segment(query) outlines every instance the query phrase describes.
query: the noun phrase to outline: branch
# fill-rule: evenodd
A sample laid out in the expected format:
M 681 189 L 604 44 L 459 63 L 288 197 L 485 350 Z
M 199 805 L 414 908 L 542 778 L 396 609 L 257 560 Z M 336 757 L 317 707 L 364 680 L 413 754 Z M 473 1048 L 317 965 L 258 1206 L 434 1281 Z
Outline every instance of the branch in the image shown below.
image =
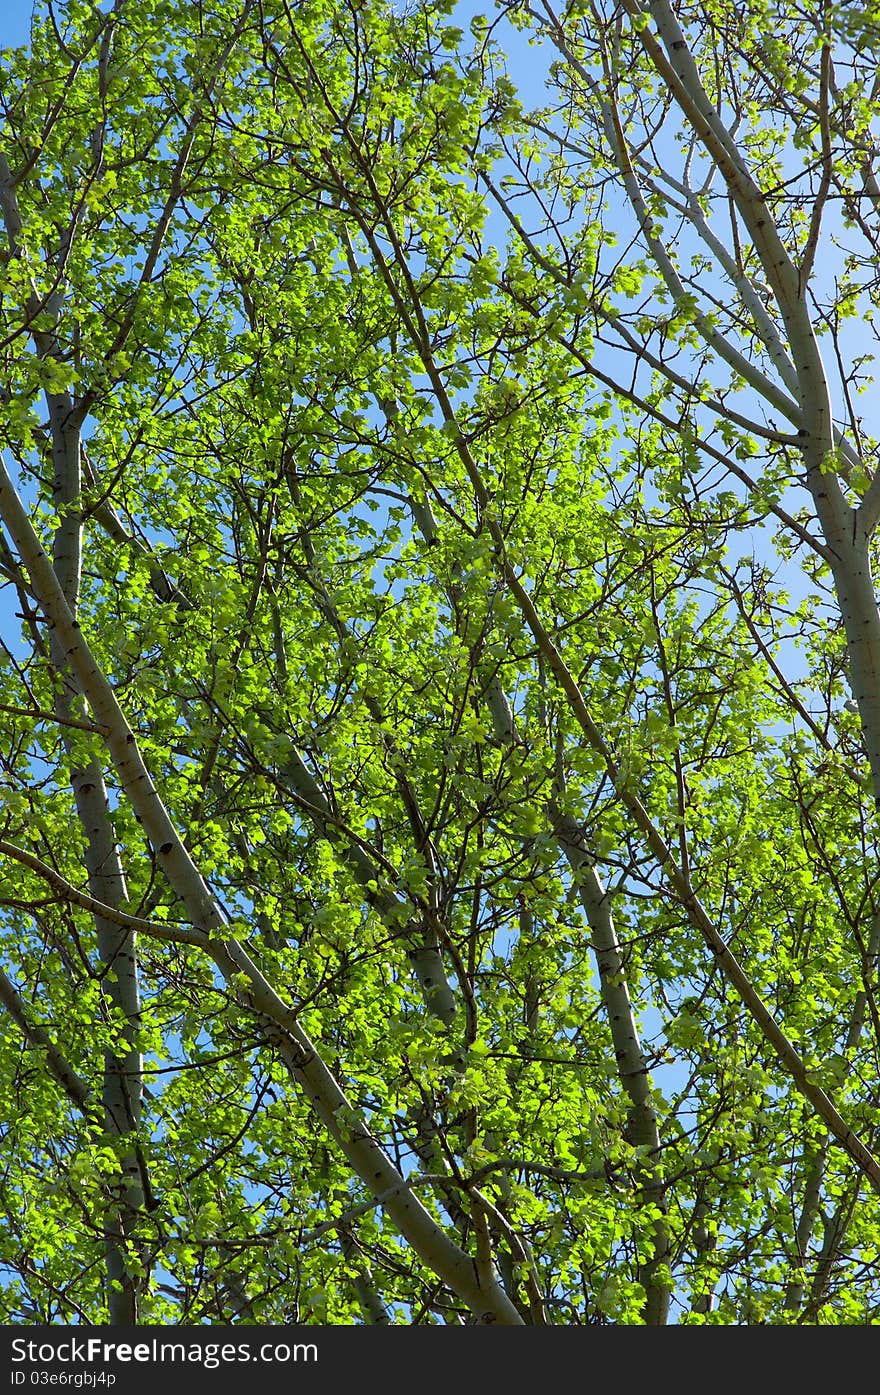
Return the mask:
M 0 967 L 0 1000 L 18 1025 L 29 1044 L 44 1053 L 47 1065 L 71 1102 L 94 1123 L 99 1124 L 98 1120 L 92 1113 L 90 1104 L 91 1090 L 57 1048 L 43 1027 L 30 1021 L 23 1001 L 6 973 Z
M 51 866 L 19 846 L 4 839 L 0 839 L 0 853 L 27 867 L 43 879 L 67 901 L 132 933 L 140 932 L 153 938 L 175 943 L 187 944 L 204 949 L 207 944 L 207 937 L 200 931 L 187 928 L 179 924 L 164 924 L 126 913 L 76 888 Z

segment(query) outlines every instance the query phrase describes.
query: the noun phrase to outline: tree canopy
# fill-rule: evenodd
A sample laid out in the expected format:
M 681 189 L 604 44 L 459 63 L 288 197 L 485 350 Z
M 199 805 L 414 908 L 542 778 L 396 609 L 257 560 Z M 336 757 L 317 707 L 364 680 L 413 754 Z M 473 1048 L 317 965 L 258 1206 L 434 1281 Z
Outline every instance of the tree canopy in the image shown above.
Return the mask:
M 0 650 L 0 1320 L 9 1323 L 872 1324 L 880 1320 L 880 1185 L 878 1073 L 880 622 L 872 577 L 880 503 L 877 427 L 869 408 L 880 293 L 880 16 L 874 3 L 649 0 L 489 1 L 281 0 L 38 0 L 29 46 L 2 51 Z

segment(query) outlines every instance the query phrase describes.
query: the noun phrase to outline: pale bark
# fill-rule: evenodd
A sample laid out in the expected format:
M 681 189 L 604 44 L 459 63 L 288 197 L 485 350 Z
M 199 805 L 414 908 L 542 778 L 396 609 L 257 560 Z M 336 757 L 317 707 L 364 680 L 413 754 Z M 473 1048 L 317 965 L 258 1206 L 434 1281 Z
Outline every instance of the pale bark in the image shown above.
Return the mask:
M 112 1139 L 122 1137 L 136 1130 L 141 1117 L 142 1059 L 137 1042 L 140 1008 L 136 937 L 99 913 L 95 918 L 99 958 L 103 968 L 102 987 L 113 1016 L 122 1020 L 122 1048 L 105 1054 L 103 1097 L 106 1127 Z M 56 508 L 61 519 L 54 535 L 53 566 L 71 615 L 77 612 L 80 583 L 82 522 L 81 503 L 80 441 L 74 405 L 66 393 L 49 396 L 55 479 Z M 72 765 L 71 780 L 77 813 L 86 837 L 85 861 L 90 892 L 96 899 L 118 910 L 127 899 L 127 887 L 112 824 L 107 791 L 100 762 L 93 756 L 84 766 Z M 138 1321 L 138 1283 L 126 1258 L 126 1247 L 144 1201 L 138 1156 L 132 1148 L 120 1157 L 121 1176 L 116 1217 L 108 1219 L 106 1237 L 109 1318 L 112 1324 L 132 1325 Z M 52 634 L 50 653 L 61 685 L 55 702 L 63 740 L 71 758 L 76 755 L 67 719 L 75 715 L 78 700 L 74 685 L 69 685 L 67 664 L 56 634 Z
M 645 1161 L 635 1168 L 641 1201 L 657 1207 L 663 1217 L 667 1209 L 656 1112 L 651 1096 L 651 1082 L 627 985 L 627 971 L 614 925 L 609 895 L 598 874 L 583 831 L 574 818 L 561 812 L 557 804 L 550 804 L 550 819 L 559 844 L 570 866 L 577 891 L 590 930 L 599 978 L 600 991 L 611 1034 L 617 1073 L 630 1103 L 626 1136 L 629 1143 L 644 1150 Z M 649 1326 L 667 1323 L 671 1293 L 667 1266 L 670 1252 L 668 1228 L 664 1218 L 656 1222 L 651 1255 L 639 1265 L 639 1279 L 646 1291 L 645 1320 Z
M 120 1047 L 106 1052 L 102 1095 L 106 1129 L 112 1139 L 132 1134 L 140 1123 L 142 1102 L 142 1057 L 137 1041 L 140 1012 L 136 934 L 98 912 L 95 916 L 99 958 L 102 966 L 102 988 L 114 1017 L 122 1020 Z M 128 897 L 114 835 L 103 774 L 96 759 L 83 769 L 71 771 L 77 813 L 86 834 L 85 863 L 92 897 L 118 909 Z M 117 1216 L 108 1221 L 106 1242 L 109 1316 L 111 1324 L 131 1325 L 137 1322 L 138 1283 L 126 1259 L 126 1248 L 145 1200 L 139 1160 L 134 1147 L 122 1153 Z

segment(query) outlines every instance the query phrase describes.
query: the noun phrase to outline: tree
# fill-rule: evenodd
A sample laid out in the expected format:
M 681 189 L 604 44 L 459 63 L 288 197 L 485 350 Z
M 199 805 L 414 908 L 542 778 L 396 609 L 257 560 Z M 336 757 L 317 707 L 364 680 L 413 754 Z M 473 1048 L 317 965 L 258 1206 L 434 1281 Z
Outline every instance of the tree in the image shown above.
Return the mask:
M 871 571 L 880 502 L 877 444 L 865 409 L 878 290 L 876 17 L 869 3 L 792 8 L 769 2 L 501 4 L 485 15 L 438 0 L 95 4 L 67 0 L 38 10 L 29 47 L 3 53 L 3 379 L 0 904 L 4 1136 L 1 1316 L 8 1323 L 876 1323 L 878 1214 L 880 627 Z

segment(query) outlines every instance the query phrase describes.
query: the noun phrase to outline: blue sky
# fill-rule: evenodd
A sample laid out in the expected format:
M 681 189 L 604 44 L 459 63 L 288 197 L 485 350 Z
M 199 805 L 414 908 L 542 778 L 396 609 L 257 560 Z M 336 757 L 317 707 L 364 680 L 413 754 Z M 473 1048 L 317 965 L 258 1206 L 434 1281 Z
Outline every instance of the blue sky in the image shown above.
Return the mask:
M 30 24 L 33 7 L 33 0 L 4 0 L 0 10 L 0 47 L 13 47 L 26 43 L 29 37 Z

